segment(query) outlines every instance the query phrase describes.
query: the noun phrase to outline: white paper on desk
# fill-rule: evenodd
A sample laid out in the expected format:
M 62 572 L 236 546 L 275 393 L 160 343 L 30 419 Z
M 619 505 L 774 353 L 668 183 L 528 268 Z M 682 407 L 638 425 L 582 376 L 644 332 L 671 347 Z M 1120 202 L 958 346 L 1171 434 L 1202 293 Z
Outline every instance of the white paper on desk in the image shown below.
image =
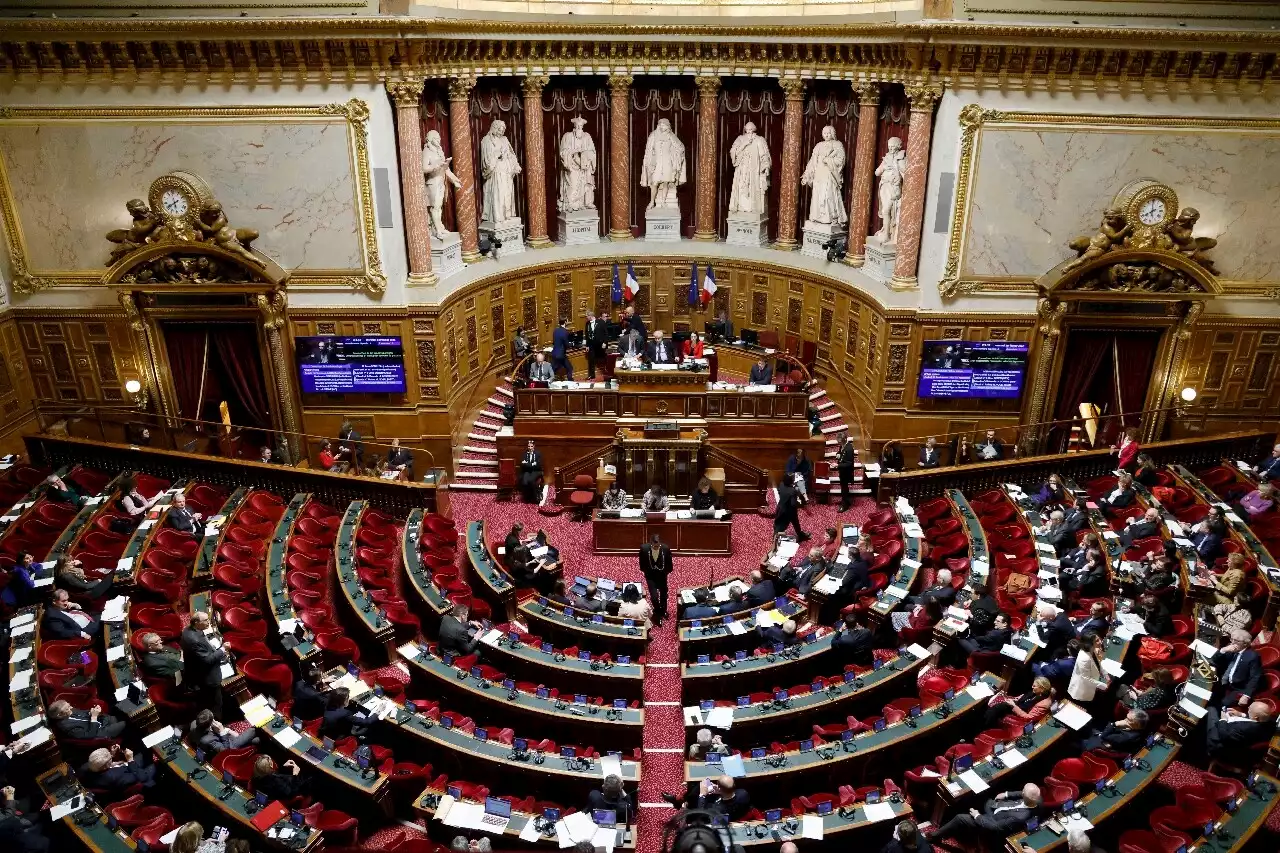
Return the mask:
M 106 496 L 101 495 L 97 495 L 86 500 L 84 505 L 96 505 L 102 503 Z
M 954 605 L 950 605 L 945 612 L 946 616 L 952 617 L 967 622 L 970 615 L 969 611 L 961 607 Z
M 174 729 L 166 727 L 157 730 L 145 736 L 142 741 L 145 748 L 152 749 L 160 744 L 168 741 L 174 737 Z
M 11 654 L 11 663 L 15 664 L 23 662 L 31 656 L 33 647 L 25 646 L 14 650 Z
M 1119 540 L 1119 535 L 1115 531 L 1111 530 L 1105 530 L 1102 535 L 1103 539 L 1110 540 Z
M 725 729 L 731 729 L 734 719 L 734 707 L 718 706 L 707 711 L 704 718 L 704 725 L 714 728 Z
M 682 604 L 691 605 L 696 603 L 696 599 L 693 594 L 693 590 L 685 589 L 680 591 L 680 600 Z
M 816 591 L 826 595 L 831 595 L 837 593 L 841 584 L 841 580 L 825 574 L 813 588 Z
M 1192 649 L 1197 653 L 1207 658 L 1211 658 L 1218 653 L 1218 649 L 1209 643 L 1197 639 L 1190 644 Z
M 1058 573 L 1055 571 L 1049 571 L 1045 569 L 1040 569 L 1038 572 L 1038 577 L 1042 580 L 1052 580 L 1058 578 Z
M 957 781 L 950 781 L 944 783 L 947 790 L 953 797 L 957 798 L 963 794 L 964 790 L 964 786 Z
M 703 721 L 701 709 L 697 706 L 687 706 L 683 708 L 685 725 L 703 725 Z
M 1005 764 L 1006 768 L 1011 769 L 1021 765 L 1027 761 L 1027 757 L 1016 748 L 1011 748 L 1000 754 L 1001 761 Z
M 842 547 L 835 560 L 836 565 L 849 565 L 851 561 L 847 548 Z
M 418 645 L 414 642 L 408 642 L 397 648 L 397 651 L 403 658 L 416 659 L 420 652 Z
M 1035 547 L 1038 552 L 1044 552 L 1050 554 L 1055 554 L 1056 552 L 1053 546 L 1045 542 L 1039 541 L 1035 541 Z
M 1207 713 L 1207 709 L 1198 705 L 1194 702 L 1184 696 L 1180 701 L 1178 707 L 1193 717 L 1198 720 L 1204 717 Z
M 784 623 L 787 617 L 775 609 L 769 609 L 767 610 L 759 610 L 756 614 L 756 624 L 761 626 L 780 625 Z
M 455 802 L 447 814 L 441 820 L 447 825 L 467 829 L 485 829 L 486 825 L 483 820 L 485 814 L 483 805 L 478 803 Z
M 1068 818 L 1065 828 L 1068 833 L 1075 831 L 1086 832 L 1094 828 L 1093 824 L 1086 818 L 1077 815 L 1073 815 Z
M 904 569 L 913 570 L 918 570 L 922 565 L 921 561 L 914 559 L 905 557 L 901 560 L 901 564 Z
M 1047 648 L 1047 644 L 1040 638 L 1038 626 L 1026 632 L 1026 638 L 1034 645 L 1042 649 Z
M 15 674 L 11 680 L 10 685 L 10 692 L 27 689 L 31 684 L 34 669 L 27 669 Z
M 298 623 L 298 619 L 294 618 L 288 618 L 280 620 L 278 627 L 279 632 L 281 635 L 293 633 Z
M 56 821 L 75 813 L 85 808 L 85 796 L 81 795 L 77 795 L 69 800 L 53 805 L 50 810 L 50 819 Z
M 716 509 L 714 512 L 714 518 L 718 520 L 718 519 L 722 519 L 728 514 L 728 510 L 720 509 Z
M 1091 715 L 1075 704 L 1065 701 L 1054 716 L 1063 723 L 1072 729 L 1078 731 L 1088 724 L 1091 719 Z
M 1047 587 L 1039 587 L 1036 591 L 1037 598 L 1043 601 L 1050 602 L 1059 602 L 1062 598 L 1062 590 L 1056 587 L 1049 586 Z
M 1172 541 L 1181 548 L 1193 548 L 1194 544 L 1189 539 L 1177 537 L 1174 537 Z
M 1127 626 L 1122 625 L 1114 629 L 1113 636 L 1114 636 L 1124 642 L 1129 642 L 1134 638 L 1135 632 Z
M 15 637 L 34 632 L 35 624 L 34 622 L 28 622 L 11 629 L 11 637 Z
M 799 543 L 794 540 L 784 539 L 779 542 L 777 547 L 775 553 L 783 556 L 788 559 L 794 557 L 799 548 Z
M 615 775 L 622 779 L 622 770 L 621 761 L 618 757 L 606 755 L 600 758 L 600 763 L 601 777 L 606 778 L 610 775 Z
M 726 585 L 722 585 L 715 588 L 713 592 L 714 600 L 717 602 L 724 603 L 729 601 L 730 597 L 730 588 Z
M 748 628 L 744 621 L 740 620 L 736 620 L 729 623 L 727 627 L 731 635 L 742 635 L 747 632 Z
M 941 775 L 935 771 L 926 767 L 922 767 L 920 773 L 920 775 L 925 778 L 941 778 Z
M 971 769 L 960 774 L 958 778 L 965 784 L 965 786 L 975 793 L 980 793 L 989 789 L 989 786 L 975 770 Z
M 446 794 L 439 801 L 435 810 L 434 817 L 438 820 L 442 820 L 452 808 L 456 800 L 452 795 Z
M 180 826 L 179 826 L 159 838 L 163 845 L 167 846 L 171 845 L 174 839 L 176 839 L 177 835 L 181 828 Z
M 503 632 L 497 629 L 492 629 L 480 637 L 480 641 L 485 644 L 494 647 L 498 646 L 498 640 L 503 637 Z
M 1055 557 L 1040 557 L 1039 560 L 1040 565 L 1045 568 L 1051 568 L 1056 569 L 1060 567 L 1061 561 Z
M 927 658 L 930 656 L 929 650 L 917 643 L 913 643 L 907 647 L 907 651 L 914 657 L 919 660 Z
M 559 849 L 565 849 L 573 846 L 573 842 L 563 820 L 559 820 L 554 826 Z
M 674 510 L 668 510 L 665 515 L 666 521 L 673 521 L 678 519 L 678 512 Z
M 540 840 L 541 834 L 537 826 L 537 821 L 533 819 L 527 819 L 518 836 L 523 841 L 532 843 Z
M 301 739 L 301 735 L 290 726 L 274 732 L 273 737 L 286 749 L 291 748 Z
M 725 774 L 735 778 L 741 778 L 747 775 L 743 760 L 740 755 L 727 755 L 722 758 L 721 766 Z
M 223 663 L 220 668 L 220 675 L 223 680 L 233 677 L 236 673 L 232 664 L 228 663 Z
M 1211 692 L 1189 681 L 1185 683 L 1184 693 L 1188 695 L 1208 701 L 1211 696 Z
M 903 530 L 906 535 L 913 538 L 924 538 L 924 531 L 918 524 L 908 523 L 903 526 Z
M 971 567 L 974 572 L 982 574 L 987 574 L 989 571 L 989 562 L 984 559 L 974 559 L 971 563 Z
M 54 585 L 54 577 L 45 577 L 43 578 L 35 579 L 32 583 L 33 588 L 40 588 Z
M 110 662 L 121 659 L 125 656 L 128 646 L 121 644 L 121 645 L 109 647 L 106 653 L 106 660 Z
M 35 714 L 16 721 L 11 724 L 11 733 L 16 735 L 21 734 L 41 723 L 44 719 L 42 714 Z
M 822 840 L 824 836 L 824 822 L 821 816 L 809 814 L 802 815 L 801 834 L 802 838 L 818 840 Z
M 1126 672 L 1123 667 L 1118 661 L 1108 658 L 1103 658 L 1100 663 L 1102 671 L 1116 678 L 1122 678 Z
M 892 598 L 900 600 L 905 598 L 908 594 L 908 590 L 894 585 L 890 585 L 884 589 L 885 597 Z
M 17 627 L 34 621 L 34 612 L 28 612 L 12 617 L 9 622 L 10 628 L 12 629 Z
M 21 744 L 28 748 L 32 748 L 40 745 L 52 739 L 52 733 L 46 726 L 41 726 L 30 731 L 19 740 L 14 742 L 14 746 Z
M 864 804 L 864 814 L 868 822 L 878 822 L 895 819 L 897 817 L 892 804 L 884 802 L 870 804 Z
M 1240 516 L 1233 512 L 1225 512 L 1225 518 L 1234 524 L 1243 524 L 1243 521 Z
M 597 828 L 589 812 L 577 812 L 562 819 L 569 837 L 575 842 L 593 839 Z
M 970 685 L 966 688 L 966 692 L 976 701 L 981 701 L 995 694 L 992 688 L 986 681 L 979 680 L 978 682 Z
M 1001 648 L 1001 654 L 1011 658 L 1020 662 L 1025 662 L 1030 654 L 1030 650 L 1025 650 L 1018 646 L 1007 644 Z
M 1166 519 L 1165 522 L 1167 528 L 1172 536 L 1181 538 L 1186 536 L 1183 526 L 1177 521 L 1172 519 Z

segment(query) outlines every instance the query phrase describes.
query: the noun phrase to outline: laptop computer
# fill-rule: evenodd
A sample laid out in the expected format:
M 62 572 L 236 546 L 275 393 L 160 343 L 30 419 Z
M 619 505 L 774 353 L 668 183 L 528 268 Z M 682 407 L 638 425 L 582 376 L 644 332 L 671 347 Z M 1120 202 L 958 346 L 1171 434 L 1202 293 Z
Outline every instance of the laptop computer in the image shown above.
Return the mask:
M 485 814 L 480 821 L 486 826 L 493 827 L 497 831 L 504 830 L 510 821 L 512 808 L 510 802 L 499 798 L 491 797 L 486 797 L 484 808 Z

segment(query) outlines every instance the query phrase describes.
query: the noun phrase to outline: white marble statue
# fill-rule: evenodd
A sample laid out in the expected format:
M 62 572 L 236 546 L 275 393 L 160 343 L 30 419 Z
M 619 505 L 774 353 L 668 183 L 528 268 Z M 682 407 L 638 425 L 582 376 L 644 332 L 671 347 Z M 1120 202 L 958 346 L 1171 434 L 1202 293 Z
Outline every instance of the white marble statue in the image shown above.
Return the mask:
M 874 174 L 879 178 L 878 193 L 878 212 L 882 222 L 881 226 L 874 236 L 885 243 L 895 243 L 898 226 L 899 210 L 906 165 L 906 155 L 902 148 L 902 143 L 900 137 L 892 137 L 888 140 L 886 153 Z
M 522 171 L 510 142 L 505 133 L 505 122 L 495 119 L 481 142 L 480 153 L 483 181 L 483 205 L 481 218 L 483 222 L 498 224 L 520 219 L 515 199 L 514 177 Z
M 669 121 L 661 118 L 647 140 L 642 167 L 641 186 L 651 189 L 649 209 L 662 208 L 679 211 L 677 188 L 686 182 L 685 146 L 672 131 Z
M 442 216 L 444 203 L 448 193 L 448 184 L 452 184 L 455 188 L 461 188 L 462 182 L 451 170 L 450 166 L 452 158 L 445 156 L 439 132 L 433 129 L 428 132 L 422 154 L 430 232 L 432 236 L 438 239 L 444 239 L 449 232 L 444 228 Z
M 559 149 L 561 165 L 559 211 L 565 213 L 596 208 L 594 196 L 596 182 L 597 154 L 594 142 L 584 128 L 586 120 L 575 116 L 572 120 L 573 129 L 562 136 Z
M 822 129 L 822 141 L 815 146 L 801 179 L 801 184 L 812 188 L 808 221 L 819 224 L 843 226 L 848 220 L 842 197 L 842 189 L 846 157 L 844 146 L 837 140 L 834 128 L 828 125 Z
M 729 209 L 729 213 L 761 214 L 765 212 L 771 165 L 770 153 L 763 137 L 757 135 L 755 123 L 747 122 L 742 133 L 733 143 L 730 150 L 730 158 L 734 168 Z

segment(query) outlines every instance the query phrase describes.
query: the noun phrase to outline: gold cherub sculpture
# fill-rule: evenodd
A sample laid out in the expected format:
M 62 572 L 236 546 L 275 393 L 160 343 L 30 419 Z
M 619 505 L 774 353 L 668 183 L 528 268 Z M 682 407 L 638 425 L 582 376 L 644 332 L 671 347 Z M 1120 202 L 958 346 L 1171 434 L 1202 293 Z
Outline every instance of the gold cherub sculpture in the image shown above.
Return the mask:
M 218 242 L 218 234 L 230 224 L 221 205 L 217 200 L 211 200 L 203 206 L 200 212 L 197 223 L 204 239 Z M 235 237 L 241 246 L 247 249 L 251 247 L 252 241 L 258 238 L 259 234 L 257 230 L 245 228 L 233 229 Z
M 128 228 L 110 230 L 105 238 L 119 246 L 111 252 L 108 265 L 114 264 L 118 260 L 148 243 L 160 239 L 165 231 L 159 217 L 154 214 L 147 203 L 139 198 L 127 201 L 126 208 L 132 218 L 132 222 Z
M 1200 215 L 1196 209 L 1187 207 L 1181 210 L 1178 216 L 1167 225 L 1165 230 L 1169 243 L 1168 248 L 1185 256 L 1212 274 L 1218 274 L 1212 261 L 1203 254 L 1217 245 L 1217 239 L 1205 237 L 1194 237 L 1192 233 Z
M 1078 253 L 1078 257 L 1063 266 L 1062 272 L 1068 272 L 1079 267 L 1121 245 L 1132 229 L 1123 212 L 1112 207 L 1104 211 L 1098 232 L 1091 237 L 1083 235 L 1070 242 L 1069 247 Z

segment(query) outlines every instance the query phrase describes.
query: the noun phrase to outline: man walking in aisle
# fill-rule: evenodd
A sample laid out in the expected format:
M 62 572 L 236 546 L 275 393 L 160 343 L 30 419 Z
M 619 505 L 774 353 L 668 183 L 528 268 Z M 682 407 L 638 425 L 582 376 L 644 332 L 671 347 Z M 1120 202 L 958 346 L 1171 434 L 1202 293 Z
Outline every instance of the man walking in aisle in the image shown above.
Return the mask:
M 641 547 L 639 554 L 640 569 L 645 579 L 650 601 L 653 608 L 654 625 L 660 625 L 666 616 L 668 595 L 668 578 L 673 569 L 672 556 L 669 547 L 663 544 L 659 535 L 654 534 L 649 544 Z

